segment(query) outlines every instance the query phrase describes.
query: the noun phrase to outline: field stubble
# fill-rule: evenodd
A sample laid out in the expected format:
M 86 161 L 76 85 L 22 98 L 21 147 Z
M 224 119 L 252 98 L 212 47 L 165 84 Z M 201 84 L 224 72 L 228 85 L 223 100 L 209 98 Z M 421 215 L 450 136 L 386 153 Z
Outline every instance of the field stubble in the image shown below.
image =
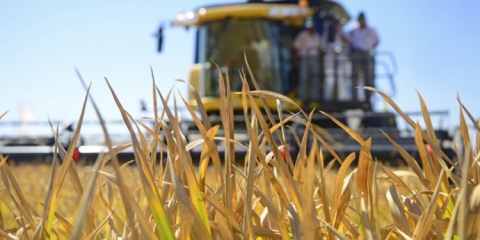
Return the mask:
M 24 194 L 30 208 L 35 215 L 40 216 L 44 208 L 43 203 L 49 187 L 49 183 L 52 172 L 51 166 L 46 164 L 22 164 L 12 166 L 11 170 L 21 190 Z M 57 198 L 58 204 L 55 212 L 70 222 L 74 222 L 80 203 L 80 198 L 76 192 L 72 181 L 68 180 L 63 184 L 62 189 Z M 1 182 L 0 187 L 0 200 L 0 211 L 4 213 L 3 218 L 5 229 L 16 229 L 17 225 L 15 211 L 10 211 L 16 208 L 14 202 L 6 200 L 10 197 Z M 385 180 L 378 180 L 378 195 L 379 201 L 378 208 L 379 212 L 378 217 L 380 224 L 387 225 L 393 221 L 389 209 L 385 193 L 389 190 L 391 183 Z M 137 167 L 133 166 L 126 166 L 123 171 L 126 177 L 126 184 L 129 189 L 136 189 L 142 184 L 138 182 L 139 176 Z M 332 169 L 325 173 L 325 184 L 327 195 L 332 197 L 338 170 L 338 169 Z M 82 183 L 86 183 L 93 170 L 91 166 L 80 163 L 77 167 L 79 179 Z M 421 189 L 421 184 L 416 178 L 410 177 L 401 177 L 409 188 L 414 189 Z M 215 186 L 215 173 L 212 165 L 207 169 L 206 180 L 206 185 L 211 186 Z M 122 201 L 117 201 L 112 205 L 112 209 L 118 209 L 117 214 L 122 218 L 127 218 L 123 212 Z M 97 220 L 104 219 L 108 216 L 108 210 L 104 208 L 95 209 Z M 393 171 L 412 171 L 405 165 L 401 165 L 390 169 Z M 140 191 L 138 197 L 138 202 L 146 203 L 145 195 Z M 106 166 L 104 171 L 113 175 L 114 171 L 113 166 Z M 121 199 L 121 195 L 118 191 L 114 191 L 113 195 L 113 199 Z M 258 186 L 261 189 L 265 189 L 266 181 L 259 181 Z M 238 164 L 237 167 L 240 171 L 244 171 L 244 166 Z M 259 207 L 256 214 L 261 215 L 263 209 Z M 194 166 L 194 170 L 198 178 L 198 166 Z M 407 191 L 401 190 L 399 195 L 407 195 Z M 58 221 L 54 227 L 63 228 Z M 237 196 L 241 195 L 241 190 L 237 188 Z M 241 177 L 237 176 L 237 181 L 243 181 Z M 355 168 L 350 168 L 348 172 L 349 174 Z M 378 174 L 379 178 L 384 174 Z M 160 170 L 158 166 L 156 172 Z M 226 170 L 223 166 L 222 171 Z
M 425 129 L 405 115 L 388 96 L 371 87 L 365 89 L 379 93 L 414 130 L 419 156 L 415 158 L 393 142 L 403 159 L 405 167 L 401 169 L 391 169 L 376 161 L 370 152 L 371 139 L 365 139 L 345 126 L 340 125 L 361 147 L 360 152 L 351 154 L 344 158 L 339 157 L 313 128 L 309 114 L 303 111 L 276 122 L 264 117 L 260 107 L 255 104 L 255 98 L 274 98 L 278 104 L 297 104 L 283 95 L 267 91 L 249 89 L 246 75 L 242 76 L 243 86 L 241 94 L 244 108 L 245 120 L 250 140 L 243 166 L 238 166 L 233 153 L 235 141 L 230 139 L 233 134 L 233 110 L 228 79 L 220 74 L 219 81 L 221 97 L 221 127 L 211 125 L 201 102 L 197 103 L 203 122 L 183 99 L 202 136 L 200 140 L 187 143 L 181 131 L 174 111 L 168 108 L 171 92 L 164 98 L 152 80 L 154 109 L 157 109 L 158 95 L 165 110 L 154 115 L 155 124 L 152 128 L 135 121 L 124 108 L 107 80 L 106 81 L 125 123 L 131 134 L 131 143 L 113 148 L 106 127 L 102 125 L 109 152 L 99 157 L 93 166 L 78 165 L 72 161 L 74 147 L 64 150 L 60 144 L 51 166 L 22 165 L 11 167 L 6 163 L 8 157 L 0 155 L 0 172 L 2 179 L 0 187 L 0 237 L 14 239 L 199 239 L 416 239 L 478 239 L 480 235 L 476 225 L 480 220 L 480 172 L 479 157 L 480 141 L 472 146 L 467 127 L 467 119 L 479 129 L 478 124 L 461 103 L 460 120 L 464 151 L 457 151 L 459 162 L 455 164 L 439 147 L 426 106 L 419 94 Z M 282 132 L 286 129 L 285 124 L 294 119 L 306 125 L 305 132 L 299 135 L 297 144 L 301 149 L 296 157 L 286 153 L 286 160 L 279 151 L 286 146 Z M 85 85 L 87 92 L 71 146 L 76 146 L 88 98 L 93 105 L 100 119 L 101 115 L 89 93 L 90 88 Z M 115 153 L 121 151 L 132 146 L 136 157 L 128 165 L 119 163 Z M 187 149 L 202 143 L 202 153 L 197 166 L 193 164 Z M 159 147 L 168 150 L 166 165 L 159 164 L 156 152 Z M 220 156 L 215 145 L 218 140 L 225 141 L 225 155 Z M 314 137 L 310 149 L 306 150 L 306 140 L 310 134 Z M 320 146 L 326 147 L 331 157 L 325 159 Z M 157 137 L 160 130 L 165 134 L 166 144 Z M 216 136 L 220 127 L 225 131 L 225 137 Z M 148 131 L 154 139 L 146 139 L 142 131 Z M 165 114 L 170 119 L 169 125 L 162 121 Z M 58 153 L 64 160 L 61 165 L 57 164 Z M 252 83 L 259 89 L 254 77 L 250 74 Z M 198 93 L 191 87 L 192 94 L 199 99 Z M 281 145 L 274 141 L 273 135 L 277 135 Z M 480 139 L 480 131 L 476 130 L 475 138 Z M 431 152 L 427 151 L 426 144 L 430 144 Z M 332 164 L 339 161 L 340 166 Z

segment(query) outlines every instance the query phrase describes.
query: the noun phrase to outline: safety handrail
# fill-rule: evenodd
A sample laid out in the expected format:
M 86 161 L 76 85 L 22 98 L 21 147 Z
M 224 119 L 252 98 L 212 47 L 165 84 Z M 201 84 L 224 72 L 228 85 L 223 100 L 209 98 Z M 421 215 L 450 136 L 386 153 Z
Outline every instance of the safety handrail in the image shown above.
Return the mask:
M 386 77 L 389 82 L 391 90 L 390 97 L 394 97 L 396 94 L 397 89 L 394 81 L 394 74 L 389 71 L 388 65 L 385 61 L 377 60 L 376 59 L 375 63 L 377 66 L 381 66 L 385 69 L 385 73 L 383 74 L 375 74 L 375 78 L 379 78 Z
M 321 64 L 323 64 L 324 70 L 322 74 L 323 80 L 333 77 L 336 83 L 342 77 L 352 80 L 355 74 L 353 71 L 352 65 L 359 61 L 366 61 L 363 59 L 356 59 L 348 52 L 345 51 L 348 49 L 342 49 L 342 51 L 338 52 L 330 46 L 329 48 L 321 49 L 316 48 L 303 50 L 306 54 L 313 52 L 317 53 L 319 57 L 323 59 Z M 398 71 L 396 60 L 392 52 L 383 50 L 381 51 L 376 51 L 371 54 L 371 62 L 373 65 L 373 80 L 375 84 L 379 79 L 383 78 L 387 79 L 390 89 L 390 97 L 396 96 L 397 92 L 395 81 L 395 76 Z M 382 70 L 378 75 L 376 69 L 380 69 Z M 325 63 L 333 61 L 333 64 L 328 65 Z M 328 75 L 326 74 L 333 74 L 334 75 Z
M 392 68 L 392 72 L 391 74 L 395 76 L 397 74 L 398 70 L 396 59 L 394 56 L 395 55 L 391 52 L 386 50 L 383 50 L 379 51 L 375 51 L 374 56 L 377 58 L 382 56 L 386 56 L 390 61 Z

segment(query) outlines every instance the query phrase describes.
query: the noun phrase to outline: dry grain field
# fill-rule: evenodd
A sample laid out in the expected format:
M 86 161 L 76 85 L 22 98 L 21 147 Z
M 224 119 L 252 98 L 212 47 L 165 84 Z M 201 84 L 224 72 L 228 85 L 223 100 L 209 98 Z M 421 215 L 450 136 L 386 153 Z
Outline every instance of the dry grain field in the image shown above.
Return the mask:
M 72 162 L 73 148 L 64 149 L 57 143 L 57 152 L 51 165 L 10 165 L 7 156 L 0 155 L 0 238 L 7 239 L 444 239 L 480 239 L 480 233 L 477 225 L 480 220 L 480 189 L 479 140 L 473 147 L 470 138 L 480 139 L 480 131 L 476 130 L 476 136 L 468 136 L 467 123 L 479 126 L 460 102 L 460 122 L 465 150 L 457 153 L 459 160 L 456 164 L 441 151 L 428 116 L 428 110 L 420 96 L 419 100 L 425 120 L 422 124 L 413 122 L 384 94 L 374 89 L 408 122 L 415 133 L 415 139 L 420 155 L 414 158 L 399 146 L 393 143 L 401 155 L 403 166 L 394 168 L 385 166 L 370 153 L 371 140 L 363 138 L 343 125 L 344 130 L 361 146 L 360 152 L 341 157 L 335 154 L 326 155 L 319 149 L 326 144 L 314 131 L 307 113 L 300 111 L 298 115 L 273 123 L 266 119 L 257 105 L 244 110 L 250 141 L 245 147 L 249 150 L 244 159 L 235 159 L 234 145 L 239 143 L 230 139 L 234 131 L 230 115 L 232 111 L 227 79 L 219 76 L 223 99 L 221 108 L 222 126 L 212 126 L 202 121 L 190 110 L 203 138 L 186 143 L 172 110 L 165 108 L 163 112 L 155 113 L 155 126 L 147 126 L 135 121 L 123 108 L 114 91 L 106 81 L 131 134 L 131 144 L 113 147 L 107 131 L 103 125 L 109 151 L 99 156 L 93 165 Z M 293 118 L 297 118 L 306 125 L 304 136 L 299 136 L 298 145 L 304 150 L 306 135 L 313 134 L 313 145 L 308 151 L 301 150 L 296 157 L 286 153 L 285 160 L 279 150 L 285 147 L 285 141 L 281 138 L 284 125 Z M 241 94 L 245 107 L 257 97 L 274 98 L 279 102 L 296 104 L 288 98 L 279 94 L 261 90 L 251 91 L 244 76 L 244 85 Z M 88 100 L 94 107 L 100 119 L 101 115 L 89 93 L 89 87 L 85 87 L 87 92 L 83 107 L 80 111 L 78 125 L 72 140 L 74 146 L 81 131 L 83 116 Z M 132 146 L 136 157 L 127 163 L 119 163 L 115 153 Z M 167 106 L 173 97 L 162 95 L 156 88 L 153 80 L 153 104 Z M 199 162 L 193 164 L 188 149 L 196 145 L 203 146 Z M 161 164 L 156 153 L 159 148 L 167 149 L 166 162 Z M 220 155 L 216 145 L 219 140 L 225 142 L 225 153 Z M 166 144 L 156 136 L 162 131 L 166 137 Z M 225 137 L 217 137 L 217 131 L 221 128 L 225 133 Z M 162 121 L 165 113 L 170 120 L 170 125 Z M 206 114 L 200 102 L 197 111 Z M 273 140 L 275 135 L 280 137 L 280 145 Z M 431 152 L 427 152 L 425 144 L 431 145 Z M 144 136 L 143 131 L 149 132 L 150 140 Z M 60 157 L 65 160 L 60 165 L 56 159 Z

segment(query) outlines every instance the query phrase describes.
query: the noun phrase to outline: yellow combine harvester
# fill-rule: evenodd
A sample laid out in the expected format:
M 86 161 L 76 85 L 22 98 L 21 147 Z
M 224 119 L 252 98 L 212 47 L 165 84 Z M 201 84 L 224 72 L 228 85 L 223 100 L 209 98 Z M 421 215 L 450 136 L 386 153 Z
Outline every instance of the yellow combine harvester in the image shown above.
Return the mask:
M 198 92 L 211 122 L 219 124 L 220 101 L 219 74 L 228 74 L 232 91 L 241 91 L 242 85 L 241 77 L 242 71 L 248 72 L 243 55 L 247 55 L 248 63 L 258 83 L 260 89 L 280 93 L 289 97 L 306 110 L 318 109 L 329 113 L 353 130 L 362 129 L 365 136 L 372 137 L 374 144 L 372 151 L 373 155 L 391 157 L 396 151 L 379 130 L 380 128 L 399 143 L 408 151 L 415 154 L 417 150 L 413 138 L 402 136 L 397 124 L 395 114 L 388 112 L 373 112 L 372 104 L 363 90 L 359 90 L 351 86 L 353 60 L 348 53 L 348 46 L 338 45 L 338 36 L 335 32 L 350 20 L 350 16 L 340 4 L 325 0 L 295 1 L 257 1 L 243 3 L 219 5 L 201 7 L 191 12 L 179 13 L 171 24 L 178 27 L 192 28 L 196 29 L 195 52 L 195 59 L 189 75 L 189 82 Z M 298 68 L 294 61 L 293 40 L 303 28 L 303 22 L 308 18 L 314 22 L 316 30 L 322 35 L 325 50 L 319 65 L 320 75 L 319 99 L 306 103 L 297 98 Z M 325 129 L 338 143 L 336 150 L 340 152 L 350 152 L 358 150 L 360 146 L 348 137 L 338 125 L 315 110 L 314 123 Z M 375 83 L 384 78 L 392 95 L 395 91 L 393 77 L 396 71 L 395 60 L 391 54 L 386 55 L 387 62 L 381 60 L 377 53 L 372 59 L 375 69 L 371 82 Z M 239 115 L 236 119 L 236 131 L 241 130 L 244 123 L 241 96 L 233 94 L 234 113 Z M 437 136 L 447 149 L 452 140 L 443 129 Z M 300 110 L 292 104 L 284 104 L 283 109 L 284 113 L 295 112 Z M 278 109 L 274 99 L 267 99 L 268 107 L 274 113 Z M 301 124 L 292 123 L 292 128 L 300 133 L 304 133 Z M 197 106 L 194 98 L 191 93 L 188 100 L 192 106 Z M 255 90 L 253 84 L 249 82 L 251 89 Z M 160 33 L 159 51 L 162 37 Z M 293 152 L 297 150 L 292 143 Z M 258 106 L 262 106 L 258 98 Z M 360 96 L 353 100 L 354 95 Z
M 242 84 L 239 71 L 246 71 L 244 57 L 245 53 L 260 89 L 273 91 L 288 96 L 308 111 L 315 109 L 312 122 L 325 130 L 317 133 L 337 144 L 331 144 L 336 154 L 349 153 L 360 150 L 360 145 L 350 137 L 335 123 L 317 110 L 322 110 L 330 114 L 366 139 L 371 137 L 373 142 L 371 150 L 372 155 L 380 159 L 392 159 L 398 152 L 380 131 L 384 131 L 413 156 L 419 153 L 411 132 L 400 131 L 395 113 L 374 111 L 368 98 L 360 90 L 357 99 L 352 98 L 354 88 L 351 86 L 353 61 L 348 52 L 348 46 L 335 45 L 339 40 L 334 31 L 350 20 L 350 16 L 341 5 L 331 1 L 321 0 L 311 0 L 302 6 L 298 1 L 273 1 L 263 2 L 258 0 L 244 3 L 201 7 L 191 12 L 179 14 L 172 22 L 174 26 L 196 29 L 195 63 L 191 68 L 189 81 L 199 93 L 210 122 L 215 125 L 221 125 L 220 112 L 220 92 L 218 78 L 220 73 L 229 75 L 232 91 L 240 91 Z M 296 93 L 298 82 L 298 68 L 294 62 L 293 40 L 302 29 L 303 22 L 307 18 L 313 19 L 317 30 L 323 37 L 326 49 L 319 62 L 321 86 L 317 90 L 322 98 L 307 105 L 297 98 Z M 7 155 L 16 161 L 30 161 L 34 159 L 51 159 L 54 150 L 51 136 L 42 138 L 6 137 L 0 136 L 0 153 Z M 376 51 L 375 56 L 375 75 L 371 82 L 378 86 L 385 82 L 390 85 L 390 93 L 394 92 L 393 77 L 396 71 L 393 57 L 387 58 L 391 60 L 389 65 Z M 240 95 L 233 94 L 235 139 L 248 144 L 249 138 L 247 134 Z M 93 161 L 104 148 L 95 136 L 84 136 L 87 144 L 78 148 L 79 155 Z M 286 135 L 286 140 L 293 155 L 299 150 L 294 137 L 295 133 L 301 136 L 305 133 L 304 125 L 292 121 Z M 437 130 L 436 135 L 443 150 L 452 158 L 453 154 L 452 139 L 447 130 Z M 198 136 L 198 131 L 186 112 L 180 124 L 187 138 L 193 139 Z M 285 104 L 282 110 L 285 116 L 299 110 L 293 105 Z M 133 151 L 127 150 L 117 154 L 119 158 L 129 160 L 133 158 Z M 277 108 L 275 101 L 267 99 L 269 111 L 276 112 Z M 17 126 L 22 123 L 14 122 L 10 123 L 0 122 L 0 126 Z M 430 112 L 431 116 L 440 114 L 445 116 L 448 112 Z M 159 30 L 159 50 L 161 49 L 162 29 Z M 108 124 L 123 124 L 123 120 L 115 120 Z M 189 100 L 192 106 L 197 105 L 191 94 Z M 48 122 L 35 122 L 36 125 L 49 126 Z M 61 144 L 69 145 L 69 137 L 64 143 L 60 137 Z M 200 151 L 192 149 L 191 153 L 199 155 Z M 236 149 L 234 153 L 243 154 L 241 149 Z M 250 89 L 256 90 L 250 81 Z M 95 121 L 90 125 L 99 125 Z M 125 139 L 131 139 L 128 133 Z M 258 102 L 257 106 L 264 106 Z
M 396 115 L 390 112 L 379 112 L 364 103 L 371 103 L 360 90 L 357 99 L 352 98 L 354 88 L 351 85 L 353 60 L 348 53 L 348 46 L 337 46 L 335 31 L 350 20 L 350 16 L 340 4 L 326 0 L 311 0 L 302 6 L 298 1 L 251 1 L 244 3 L 201 7 L 191 12 L 178 14 L 172 22 L 174 26 L 196 29 L 195 62 L 190 71 L 189 83 L 198 91 L 211 123 L 215 125 L 221 125 L 219 114 L 220 104 L 219 75 L 228 73 L 233 91 L 240 91 L 242 86 L 239 71 L 247 71 L 243 55 L 246 54 L 250 66 L 258 82 L 260 89 L 273 91 L 286 95 L 308 110 L 317 109 L 313 117 L 313 123 L 323 128 L 318 134 L 337 143 L 331 145 L 336 153 L 349 153 L 360 150 L 360 145 L 352 139 L 335 123 L 317 110 L 322 110 L 330 114 L 366 139 L 372 138 L 372 155 L 381 159 L 391 159 L 399 153 L 379 130 L 386 132 L 395 141 L 414 156 L 419 152 L 410 132 L 402 131 L 397 124 Z M 317 93 L 321 98 L 306 105 L 297 98 L 298 68 L 294 62 L 293 40 L 302 29 L 305 18 L 313 19 L 317 32 L 321 33 L 326 48 L 317 67 L 321 70 L 318 78 L 321 83 Z M 51 159 L 54 148 L 48 138 L 39 139 L 7 138 L 0 137 L 0 152 L 16 160 Z M 390 93 L 394 92 L 393 77 L 396 71 L 394 59 L 389 57 L 382 59 L 378 52 L 375 55 L 375 76 L 371 81 L 376 85 L 383 83 L 390 84 Z M 235 139 L 247 143 L 249 139 L 245 131 L 245 122 L 240 95 L 233 94 L 233 100 L 235 119 Z M 291 122 L 285 138 L 293 155 L 299 150 L 294 137 L 295 133 L 300 136 L 305 132 L 302 123 Z M 438 130 L 436 134 L 439 144 L 449 156 L 453 156 L 452 138 L 446 130 Z M 104 147 L 87 141 L 87 146 L 80 146 L 78 153 L 83 157 L 94 160 Z M 199 135 L 187 112 L 183 117 L 182 130 L 190 141 Z M 119 159 L 129 160 L 135 157 L 130 149 L 118 154 Z M 299 110 L 295 106 L 285 104 L 282 110 L 286 115 Z M 267 99 L 270 111 L 277 111 L 276 102 Z M 159 30 L 159 50 L 161 49 L 162 29 Z M 445 115 L 449 112 L 430 112 L 431 117 L 436 114 Z M 191 94 L 189 100 L 192 106 L 197 105 Z M 194 149 L 190 152 L 197 155 L 201 152 Z M 36 125 L 48 126 L 48 122 L 40 123 Z M 110 124 L 124 124 L 122 120 Z M 96 139 L 91 136 L 83 136 L 87 139 Z M 235 153 L 244 154 L 241 149 Z M 219 142 L 219 151 L 223 148 Z M 383 61 L 390 59 L 390 63 Z M 259 101 L 258 106 L 263 106 Z M 126 139 L 131 139 L 129 134 Z M 4 123 L 0 127 L 8 125 Z

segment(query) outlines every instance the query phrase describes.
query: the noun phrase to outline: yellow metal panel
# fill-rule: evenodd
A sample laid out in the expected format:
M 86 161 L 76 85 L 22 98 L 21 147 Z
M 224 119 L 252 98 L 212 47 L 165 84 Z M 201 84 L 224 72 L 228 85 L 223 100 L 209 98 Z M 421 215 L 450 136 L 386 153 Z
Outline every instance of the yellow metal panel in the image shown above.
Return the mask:
M 206 112 L 214 112 L 219 111 L 220 107 L 220 97 L 202 97 L 201 100 L 205 108 Z M 232 102 L 234 110 L 243 110 L 243 107 L 241 99 L 241 95 L 237 94 L 232 94 Z M 277 111 L 276 100 L 274 99 L 266 99 L 267 104 L 268 108 L 274 111 Z M 291 104 L 282 103 L 283 105 L 283 111 L 298 111 L 299 109 L 295 106 Z M 263 110 L 261 99 L 259 98 L 255 98 L 255 104 Z M 195 100 L 190 100 L 191 107 L 197 107 Z M 248 102 L 247 108 L 250 109 L 250 102 Z
M 201 100 L 205 109 L 206 112 L 209 113 L 207 112 L 219 111 L 219 106 L 220 98 L 218 97 L 202 97 Z M 189 101 L 191 106 L 196 108 L 197 106 L 197 102 L 193 99 Z
M 189 82 L 198 92 L 200 88 L 200 77 L 202 68 L 202 64 L 196 63 L 198 64 L 195 64 L 191 67 L 189 77 Z M 194 97 L 192 93 L 189 88 L 189 93 L 188 97 L 189 101 L 195 100 L 194 99 Z

